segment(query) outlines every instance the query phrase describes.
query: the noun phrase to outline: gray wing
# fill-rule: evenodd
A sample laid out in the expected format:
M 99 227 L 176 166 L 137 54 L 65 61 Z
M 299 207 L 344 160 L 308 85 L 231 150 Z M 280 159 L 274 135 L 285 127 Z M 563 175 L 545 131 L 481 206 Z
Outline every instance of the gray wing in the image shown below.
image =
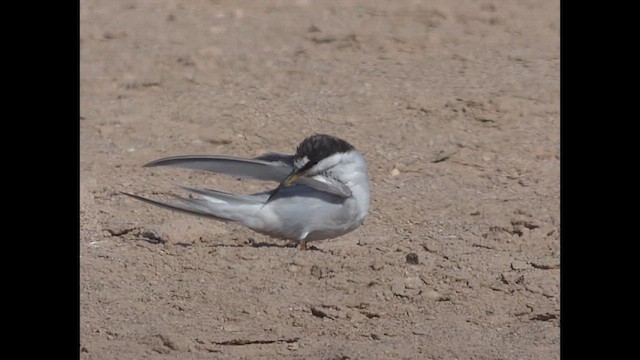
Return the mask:
M 344 184 L 334 179 L 323 176 L 317 176 L 313 177 L 303 177 L 296 181 L 298 183 L 304 184 L 317 190 L 339 196 L 345 198 L 350 197 L 352 194 L 351 190 Z
M 153 161 L 145 165 L 145 167 L 166 166 L 199 170 L 219 173 L 241 178 L 281 182 L 286 178 L 293 169 L 293 156 L 289 155 L 273 153 L 268 153 L 253 159 L 249 159 L 227 156 L 206 155 L 194 156 L 189 155 L 185 156 L 181 156 L 169 157 Z
M 167 209 L 216 219 L 224 221 L 236 221 L 243 222 L 244 219 L 255 211 L 256 206 L 261 207 L 269 194 L 243 195 L 236 195 L 214 190 L 202 189 L 198 189 L 181 186 L 180 187 L 185 190 L 199 195 L 204 198 L 198 198 L 190 196 L 187 198 L 171 194 L 176 201 L 168 202 L 163 202 L 124 192 L 121 193 L 137 200 Z
M 224 174 L 241 178 L 280 182 L 284 181 L 290 173 L 294 171 L 292 155 L 271 152 L 252 159 L 227 156 L 209 155 L 192 155 L 168 157 L 153 161 L 144 165 L 146 167 L 166 166 L 206 171 Z M 304 177 L 296 181 L 320 191 L 333 194 L 342 197 L 351 197 L 351 192 L 347 186 L 333 179 L 321 176 L 314 177 Z
M 223 217 L 217 216 L 211 212 L 210 207 L 206 200 L 198 199 L 185 198 L 175 195 L 171 195 L 180 202 L 169 203 L 158 201 L 135 195 L 129 193 L 121 192 L 121 193 L 137 200 L 170 210 L 177 211 L 189 214 L 212 218 L 223 221 L 229 221 L 231 220 Z

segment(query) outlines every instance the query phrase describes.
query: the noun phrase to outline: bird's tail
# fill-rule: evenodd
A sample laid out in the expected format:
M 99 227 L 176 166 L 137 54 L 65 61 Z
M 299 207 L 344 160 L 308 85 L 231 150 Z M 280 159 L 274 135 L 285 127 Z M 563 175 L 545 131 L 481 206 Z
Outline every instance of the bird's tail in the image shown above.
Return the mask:
M 189 197 L 189 198 L 173 195 L 177 202 L 167 203 L 123 192 L 123 194 L 144 202 L 167 209 L 205 217 L 213 218 L 218 220 L 239 222 L 243 223 L 245 219 L 249 218 L 260 210 L 265 200 L 263 196 L 258 197 L 251 195 L 237 195 L 213 190 L 203 189 L 198 189 L 180 186 L 183 189 L 200 196 L 202 198 Z

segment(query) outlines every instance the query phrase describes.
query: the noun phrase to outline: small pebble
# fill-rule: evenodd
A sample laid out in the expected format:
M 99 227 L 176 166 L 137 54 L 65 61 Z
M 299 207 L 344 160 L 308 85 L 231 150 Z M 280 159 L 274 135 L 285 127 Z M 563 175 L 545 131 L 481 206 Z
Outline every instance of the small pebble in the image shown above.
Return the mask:
M 255 254 L 242 254 L 238 255 L 240 259 L 247 260 L 254 260 L 258 259 L 258 256 Z
M 406 297 L 408 296 L 407 291 L 402 280 L 395 280 L 391 285 L 391 290 L 393 294 L 402 297 Z
M 408 253 L 405 258 L 406 262 L 406 263 L 414 265 L 420 264 L 419 263 L 418 255 L 417 254 L 412 252 L 413 253 Z
M 429 298 L 436 300 L 442 298 L 442 295 L 438 292 L 434 290 L 426 290 L 424 294 Z
M 405 279 L 404 285 L 406 289 L 414 290 L 418 290 L 422 288 L 424 284 L 420 279 L 419 277 L 410 277 Z
M 511 268 L 514 270 L 525 270 L 525 269 L 529 268 L 529 264 L 527 262 L 519 260 L 514 260 L 511 264 Z

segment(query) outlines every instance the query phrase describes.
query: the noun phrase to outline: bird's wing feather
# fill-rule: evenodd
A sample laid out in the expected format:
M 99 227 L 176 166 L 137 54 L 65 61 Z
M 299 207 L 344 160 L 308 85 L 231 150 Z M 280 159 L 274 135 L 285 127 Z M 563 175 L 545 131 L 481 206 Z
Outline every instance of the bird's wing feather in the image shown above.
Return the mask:
M 169 157 L 153 161 L 144 165 L 145 167 L 166 166 L 193 169 L 225 174 L 241 178 L 281 182 L 287 177 L 292 170 L 292 156 L 281 154 L 270 153 L 254 159 L 249 159 L 226 156 L 207 155 L 197 156 L 181 156 Z
M 329 177 L 323 176 L 317 176 L 313 177 L 306 177 L 300 178 L 297 182 L 308 186 L 320 191 L 328 193 L 339 196 L 345 198 L 350 197 L 352 194 L 351 190 L 345 184 L 334 179 Z
M 253 159 L 249 159 L 227 156 L 208 155 L 194 156 L 190 155 L 169 157 L 153 161 L 143 166 L 147 167 L 165 166 L 200 170 L 224 174 L 241 178 L 280 182 L 284 181 L 293 170 L 293 156 L 279 153 L 267 153 Z M 343 197 L 351 197 L 351 191 L 346 185 L 334 179 L 322 176 L 300 178 L 297 182 L 307 185 L 317 190 Z
M 212 218 L 223 221 L 229 221 L 230 219 L 223 218 L 212 214 L 206 200 L 200 199 L 189 199 L 174 195 L 175 198 L 181 202 L 177 203 L 167 203 L 149 199 L 144 197 L 123 192 L 121 193 L 141 201 L 170 210 L 178 211 L 193 215 L 197 215 Z
M 263 196 L 241 195 L 231 194 L 215 190 L 207 189 L 199 189 L 183 186 L 179 187 L 185 190 L 199 195 L 210 199 L 214 202 L 218 201 L 222 201 L 226 203 L 243 204 L 261 204 L 265 202 L 261 199 L 265 197 Z
M 281 162 L 287 165 L 292 168 L 293 168 L 294 164 L 293 162 L 294 156 L 288 154 L 273 152 L 269 152 L 255 158 L 253 159 L 256 160 L 260 160 L 270 162 Z

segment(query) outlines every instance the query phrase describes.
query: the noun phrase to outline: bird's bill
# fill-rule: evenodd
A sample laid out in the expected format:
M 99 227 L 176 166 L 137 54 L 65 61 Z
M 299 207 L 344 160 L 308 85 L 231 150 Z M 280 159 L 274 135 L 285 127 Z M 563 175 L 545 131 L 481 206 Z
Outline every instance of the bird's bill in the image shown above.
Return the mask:
M 285 187 L 291 186 L 293 183 L 306 174 L 306 170 L 295 170 L 289 174 L 286 179 L 281 182 L 276 189 L 272 192 L 270 196 L 267 200 L 266 202 L 267 202 L 271 201 L 282 188 Z
M 283 184 L 281 185 L 286 187 L 291 185 L 301 177 L 305 175 L 306 171 L 299 170 L 295 170 L 297 171 L 293 171 L 282 183 Z

